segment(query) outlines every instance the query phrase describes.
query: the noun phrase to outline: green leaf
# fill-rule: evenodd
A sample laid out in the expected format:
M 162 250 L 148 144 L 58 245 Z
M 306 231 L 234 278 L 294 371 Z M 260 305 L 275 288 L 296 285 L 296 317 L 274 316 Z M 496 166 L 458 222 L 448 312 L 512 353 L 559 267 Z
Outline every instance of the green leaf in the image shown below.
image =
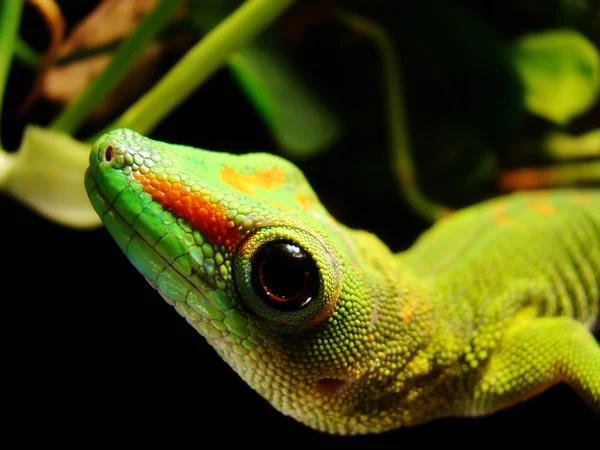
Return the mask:
M 21 38 L 17 38 L 15 45 L 15 58 L 20 62 L 29 67 L 34 69 L 38 69 L 41 63 L 42 58 L 39 53 L 38 53 Z
M 551 133 L 544 141 L 546 154 L 558 160 L 563 160 L 581 158 L 600 157 L 600 129 L 596 129 L 577 136 L 557 132 Z
M 241 48 L 228 59 L 228 66 L 240 86 L 270 131 L 277 144 L 285 156 L 296 159 L 307 159 L 332 146 L 339 138 L 342 130 L 339 121 L 323 101 L 316 96 L 311 87 L 298 72 L 287 56 L 285 47 L 279 44 L 280 36 L 272 32 L 259 37 L 253 42 Z M 190 4 L 192 22 L 205 32 L 209 31 L 230 14 L 239 2 L 230 0 L 206 1 L 194 1 Z
M 166 27 L 171 19 L 183 4 L 183 0 L 163 0 L 145 17 L 137 28 L 124 40 L 111 60 L 108 66 L 89 86 L 84 93 L 73 102 L 53 121 L 52 128 L 58 130 L 73 133 L 89 115 L 97 105 L 122 79 L 136 62 L 137 58 L 151 41 Z
M 229 56 L 239 49 L 248 44 L 264 32 L 293 4 L 296 0 L 255 0 L 245 2 L 207 34 L 183 56 L 171 70 L 148 92 L 129 108 L 106 129 L 131 128 L 145 135 L 156 126 L 159 122 L 198 88 L 224 64 Z
M 0 3 L 0 118 L 2 115 L 2 107 L 8 75 L 12 60 L 20 24 L 20 20 L 23 4 L 23 0 L 17 0 L 9 2 L 4 2 Z M 0 141 L 0 149 L 3 147 Z M 2 171 L 0 168 L 0 175 Z
M 0 188 L 43 216 L 61 224 L 77 228 L 87 228 L 101 225 L 99 218 L 93 209 L 86 194 L 83 181 L 85 171 L 88 166 L 89 145 L 76 140 L 63 133 L 30 125 L 26 130 L 21 147 L 17 153 L 12 154 L 4 152 L 0 152 Z
M 283 53 L 276 51 L 262 39 L 253 44 L 240 50 L 229 59 L 229 67 L 271 131 L 280 148 L 290 158 L 308 158 L 321 151 L 329 148 L 339 138 L 341 131 L 340 124 L 330 110 L 314 95 L 298 73 L 293 70 Z
M 575 30 L 562 29 L 537 33 L 524 36 L 513 47 L 513 60 L 517 70 L 521 76 L 526 90 L 526 105 L 531 112 L 561 125 L 565 124 L 576 116 L 585 112 L 596 102 L 600 89 L 600 57 L 596 48 L 582 35 Z

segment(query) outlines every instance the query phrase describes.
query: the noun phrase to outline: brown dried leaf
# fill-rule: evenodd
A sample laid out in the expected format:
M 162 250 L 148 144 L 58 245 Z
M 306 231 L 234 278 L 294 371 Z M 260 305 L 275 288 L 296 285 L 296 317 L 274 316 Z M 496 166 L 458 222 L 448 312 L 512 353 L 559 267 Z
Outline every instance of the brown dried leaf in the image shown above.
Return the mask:
M 156 5 L 159 0 L 103 0 L 90 14 L 74 27 L 68 37 L 60 46 L 60 58 L 82 51 L 102 47 L 124 39 L 138 26 L 141 21 Z M 43 81 L 43 94 L 45 98 L 63 104 L 67 104 L 77 98 L 106 67 L 114 53 L 107 52 L 59 66 L 51 67 Z M 163 43 L 155 42 L 148 46 L 140 55 L 132 69 L 94 113 L 93 118 L 102 119 L 116 109 L 133 101 L 145 88 L 149 87 L 156 76 L 156 67 L 166 50 L 172 43 Z M 174 43 L 178 47 L 182 45 L 181 40 Z
M 67 39 L 62 42 L 59 49 L 59 57 L 65 57 L 78 51 L 103 46 L 122 39 L 128 36 L 144 17 L 156 4 L 158 0 L 103 0 L 93 11 L 74 27 Z M 42 92 L 44 97 L 63 104 L 67 104 L 79 96 L 108 64 L 113 54 L 108 52 L 103 54 L 94 56 L 70 63 L 64 66 L 53 66 L 46 74 L 43 80 Z M 155 53 L 156 48 L 145 52 Z
M 76 51 L 102 46 L 125 38 L 156 5 L 157 0 L 103 0 L 92 12 L 73 28 L 68 37 L 61 45 L 60 56 L 64 57 Z
M 39 69 L 37 76 L 30 91 L 21 108 L 21 112 L 27 111 L 31 106 L 41 95 L 43 81 L 49 69 L 55 62 L 59 54 L 62 41 L 65 33 L 66 25 L 60 9 L 54 0 L 28 0 L 28 3 L 32 5 L 42 16 L 48 28 L 50 36 L 50 43 Z

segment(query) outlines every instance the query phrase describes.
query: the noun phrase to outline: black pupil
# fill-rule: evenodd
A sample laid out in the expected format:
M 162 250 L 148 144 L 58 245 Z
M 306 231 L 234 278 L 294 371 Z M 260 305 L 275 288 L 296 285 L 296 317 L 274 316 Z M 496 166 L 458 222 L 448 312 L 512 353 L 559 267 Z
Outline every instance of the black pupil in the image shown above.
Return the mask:
M 257 294 L 267 303 L 274 308 L 287 311 L 296 310 L 306 306 L 316 296 L 318 284 L 318 271 L 314 261 L 302 248 L 295 244 L 287 242 L 277 241 L 262 246 L 257 252 L 253 260 L 252 281 Z

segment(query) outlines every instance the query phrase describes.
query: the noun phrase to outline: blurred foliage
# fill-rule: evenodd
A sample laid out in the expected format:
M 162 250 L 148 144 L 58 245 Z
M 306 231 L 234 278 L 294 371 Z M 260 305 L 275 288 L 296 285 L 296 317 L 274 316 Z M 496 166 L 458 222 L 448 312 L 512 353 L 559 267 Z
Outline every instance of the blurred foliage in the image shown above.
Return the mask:
M 587 111 L 596 101 L 600 92 L 600 59 L 597 49 L 578 32 L 564 29 L 527 35 L 519 39 L 513 49 L 513 60 L 525 86 L 525 99 L 528 110 L 562 126 L 578 115 Z
M 81 167 L 87 165 L 89 146 L 63 133 L 30 125 L 25 132 L 21 147 L 15 154 L 8 154 L 8 160 L 4 162 L 11 167 L 2 183 L 3 189 L 24 204 L 32 208 L 44 217 L 62 224 L 75 227 L 87 227 L 100 225 L 100 221 L 95 211 L 91 208 L 85 191 L 81 189 Z
M 382 208 L 408 211 L 399 194 L 402 184 L 395 179 L 386 106 L 391 98 L 385 83 L 384 59 L 376 41 L 340 20 L 341 11 L 349 11 L 378 25 L 390 38 L 399 70 L 399 104 L 403 109 L 406 147 L 416 173 L 416 184 L 426 197 L 455 209 L 502 193 L 506 189 L 525 189 L 529 186 L 502 183 L 516 169 L 552 171 L 566 160 L 579 159 L 585 170 L 569 169 L 568 185 L 599 186 L 600 174 L 589 167 L 598 167 L 597 133 L 600 129 L 599 80 L 600 18 L 598 2 L 589 0 L 471 0 L 400 2 L 393 0 L 298 0 L 279 18 L 285 7 L 256 28 L 259 38 L 248 38 L 229 55 L 229 41 L 238 35 L 235 28 L 208 53 L 197 50 L 214 36 L 225 36 L 220 30 L 223 20 L 244 2 L 233 0 L 187 0 L 177 12 L 160 2 L 153 13 L 116 42 L 81 48 L 73 55 L 62 55 L 62 63 L 92 61 L 94 56 L 115 53 L 120 60 L 116 72 L 109 62 L 94 86 L 92 76 L 81 95 L 62 106 L 58 121 L 55 115 L 35 124 L 69 132 L 83 143 L 114 122 L 122 126 L 136 123 L 127 112 L 135 109 L 138 117 L 156 110 L 144 111 L 140 96 L 151 98 L 156 89 L 135 93 L 130 105 L 107 104 L 108 93 L 139 84 L 127 79 L 124 67 L 132 66 L 141 48 L 151 41 L 164 43 L 176 37 L 190 51 L 174 59 L 167 46 L 161 46 L 162 64 L 155 62 L 138 76 L 162 77 L 162 96 L 182 90 L 168 80 L 169 74 L 182 69 L 193 73 L 211 67 L 227 66 L 240 89 L 222 97 L 224 102 L 233 95 L 245 95 L 272 139 L 270 147 L 257 149 L 277 152 L 297 162 L 339 219 L 361 226 L 371 226 L 386 237 L 386 231 L 375 223 Z M 41 165 L 66 136 L 50 132 L 44 139 L 24 141 L 21 160 Z M 8 182 L 25 185 L 32 172 L 17 170 L 10 174 L 12 157 L 4 152 L 0 160 L 1 186 L 10 193 Z M 68 210 L 47 197 L 25 200 L 22 195 L 16 197 L 51 219 Z M 40 58 L 25 40 L 18 37 L 14 61 L 34 70 Z M 211 141 L 192 125 L 180 132 L 181 140 L 193 135 L 190 145 L 206 147 Z M 166 108 L 175 108 L 195 91 L 213 72 L 207 69 L 205 76 L 186 87 L 186 94 Z M 338 190 L 363 201 L 360 211 L 338 200 Z M 234 133 L 246 133 L 248 125 L 234 115 L 227 127 Z M 64 171 L 65 188 L 85 169 L 85 157 L 80 167 L 72 164 L 74 176 Z M 58 221 L 81 227 L 82 220 L 65 216 Z M 171 21 L 155 11 L 161 7 L 175 16 Z M 0 8 L 1 17 L 11 20 L 6 2 Z M 3 45 L 4 60 L 16 45 Z M 94 111 L 102 108 L 109 113 L 95 116 Z M 152 135 L 153 123 L 142 130 Z M 267 5 L 269 0 L 247 2 Z M 172 110 L 164 109 L 161 118 Z

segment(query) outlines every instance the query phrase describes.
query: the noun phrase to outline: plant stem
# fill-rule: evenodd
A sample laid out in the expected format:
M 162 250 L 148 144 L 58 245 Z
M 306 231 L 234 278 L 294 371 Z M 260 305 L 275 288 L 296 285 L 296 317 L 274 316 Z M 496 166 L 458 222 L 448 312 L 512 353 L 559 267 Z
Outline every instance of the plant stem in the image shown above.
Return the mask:
M 10 1 L 3 1 L 0 7 L 0 116 L 1 116 L 4 93 L 17 37 L 23 3 L 23 0 L 12 0 Z M 3 147 L 0 139 L 0 149 Z
M 124 77 L 139 55 L 154 38 L 168 23 L 184 2 L 184 0 L 162 0 L 148 15 L 128 38 L 121 45 L 107 67 L 92 83 L 83 94 L 67 107 L 52 123 L 50 128 L 72 134 L 90 114 L 94 108 L 120 80 Z
M 556 160 L 564 160 L 595 157 L 600 157 L 600 129 L 596 129 L 579 136 L 575 136 L 564 133 L 558 132 L 551 133 L 543 142 L 544 146 L 544 154 Z
M 249 42 L 271 25 L 296 0 L 248 0 L 211 31 L 197 44 L 147 93 L 119 117 L 108 129 L 124 127 L 131 128 L 142 134 L 147 134 L 167 115 L 174 109 L 225 63 L 232 53 Z
M 380 25 L 355 14 L 345 11 L 338 12 L 338 18 L 355 30 L 369 37 L 377 47 L 381 55 L 383 66 L 383 74 L 385 86 L 385 95 L 387 102 L 387 109 L 389 137 L 392 153 L 394 169 L 403 195 L 408 204 L 421 216 L 431 221 L 435 221 L 449 214 L 451 210 L 428 199 L 419 188 L 413 160 L 411 154 L 409 133 L 406 115 L 402 75 L 397 53 L 393 43 L 386 30 Z
M 16 41 L 14 52 L 15 52 L 15 58 L 27 66 L 35 69 L 39 68 L 42 59 L 40 55 L 25 42 L 25 41 L 18 37 Z
M 509 170 L 501 173 L 498 181 L 500 186 L 503 190 L 508 192 L 526 190 L 534 190 L 554 188 L 562 186 L 571 186 L 579 184 L 596 184 L 600 182 L 600 161 L 588 161 L 538 168 L 524 168 Z
M 9 176 L 12 171 L 12 169 L 16 160 L 16 153 L 10 153 L 0 148 L 0 191 L 4 187 L 5 183 Z

